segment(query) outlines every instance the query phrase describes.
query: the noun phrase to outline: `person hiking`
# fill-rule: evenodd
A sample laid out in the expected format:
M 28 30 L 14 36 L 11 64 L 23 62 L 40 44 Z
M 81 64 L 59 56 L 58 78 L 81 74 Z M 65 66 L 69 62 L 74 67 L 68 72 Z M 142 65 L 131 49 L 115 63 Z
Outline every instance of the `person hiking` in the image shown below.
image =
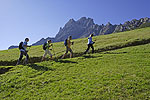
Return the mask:
M 52 60 L 52 55 L 50 51 L 50 47 L 52 46 L 51 42 L 53 41 L 49 40 L 48 41 L 44 43 L 43 48 L 43 49 L 45 52 L 42 58 L 42 60 L 43 62 L 47 54 L 49 54 Z
M 64 55 L 63 55 L 61 59 L 63 59 L 67 54 L 69 50 L 70 52 L 70 58 L 74 57 L 73 56 L 73 52 L 71 48 L 71 45 L 75 44 L 73 43 L 75 42 L 71 42 L 72 38 L 72 36 L 69 36 L 68 39 L 65 40 L 64 44 L 66 47 L 66 51 Z
M 96 43 L 92 41 L 92 37 L 94 36 L 92 33 L 88 39 L 88 47 L 84 53 L 85 55 L 89 50 L 91 46 L 92 50 L 92 53 L 94 53 L 94 49 L 93 44 Z
M 16 65 L 19 65 L 23 57 L 24 54 L 26 56 L 24 64 L 28 64 L 28 61 L 29 57 L 27 47 L 32 47 L 28 45 L 27 45 L 29 41 L 29 38 L 25 38 L 25 41 L 24 42 L 20 42 L 19 46 L 20 52 L 20 56 Z

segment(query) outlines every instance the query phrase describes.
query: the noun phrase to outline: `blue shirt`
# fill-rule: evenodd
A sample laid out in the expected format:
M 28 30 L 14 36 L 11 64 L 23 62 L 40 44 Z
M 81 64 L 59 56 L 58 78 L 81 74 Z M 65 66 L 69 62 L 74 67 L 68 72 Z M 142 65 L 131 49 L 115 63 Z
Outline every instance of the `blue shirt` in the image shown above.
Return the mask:
M 93 44 L 92 37 L 89 37 L 88 40 L 88 44 Z
M 26 51 L 26 48 L 28 48 L 24 46 L 28 44 L 27 43 L 26 40 L 24 43 L 23 41 L 22 47 L 25 49 L 20 49 L 20 51 L 24 51 L 22 52 Z

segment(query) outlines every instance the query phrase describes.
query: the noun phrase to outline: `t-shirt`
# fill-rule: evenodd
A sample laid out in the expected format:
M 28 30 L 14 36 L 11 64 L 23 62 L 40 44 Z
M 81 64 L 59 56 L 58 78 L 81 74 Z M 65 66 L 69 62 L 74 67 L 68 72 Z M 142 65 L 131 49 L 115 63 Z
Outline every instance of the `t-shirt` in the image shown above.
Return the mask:
M 67 40 L 67 47 L 70 48 L 71 46 L 71 41 L 69 40 Z
M 46 50 L 49 50 L 50 46 L 50 44 L 48 42 L 46 45 Z
M 22 47 L 25 49 L 20 49 L 20 51 L 24 51 L 22 52 L 26 51 L 26 48 L 28 48 L 24 46 L 28 44 L 27 43 L 25 40 L 22 45 Z

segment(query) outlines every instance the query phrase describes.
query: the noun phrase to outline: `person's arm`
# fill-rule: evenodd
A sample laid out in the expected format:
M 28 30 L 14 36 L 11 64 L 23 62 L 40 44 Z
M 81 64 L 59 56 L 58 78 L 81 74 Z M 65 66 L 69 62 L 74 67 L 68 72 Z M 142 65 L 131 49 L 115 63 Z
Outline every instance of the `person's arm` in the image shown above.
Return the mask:
M 28 47 L 32 47 L 29 45 L 26 44 L 28 43 L 24 43 L 24 47 L 27 48 Z
M 95 42 L 94 43 L 91 37 L 91 43 L 94 44 Z
M 51 46 L 53 46 L 52 42 L 50 45 Z
M 75 42 L 71 42 L 72 46 L 74 43 Z
M 27 48 L 28 46 L 26 42 L 25 44 L 24 42 L 23 47 Z
M 25 45 L 23 46 L 26 48 L 29 46 Z

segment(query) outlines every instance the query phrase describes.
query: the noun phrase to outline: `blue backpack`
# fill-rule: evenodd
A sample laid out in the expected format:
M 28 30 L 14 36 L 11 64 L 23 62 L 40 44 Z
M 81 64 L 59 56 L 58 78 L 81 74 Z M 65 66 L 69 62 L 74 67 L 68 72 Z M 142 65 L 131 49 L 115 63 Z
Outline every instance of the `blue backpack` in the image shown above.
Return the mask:
M 66 47 L 67 45 L 67 39 L 65 39 L 64 44 Z
M 46 47 L 47 43 L 46 41 L 43 45 L 43 50 L 46 50 Z

